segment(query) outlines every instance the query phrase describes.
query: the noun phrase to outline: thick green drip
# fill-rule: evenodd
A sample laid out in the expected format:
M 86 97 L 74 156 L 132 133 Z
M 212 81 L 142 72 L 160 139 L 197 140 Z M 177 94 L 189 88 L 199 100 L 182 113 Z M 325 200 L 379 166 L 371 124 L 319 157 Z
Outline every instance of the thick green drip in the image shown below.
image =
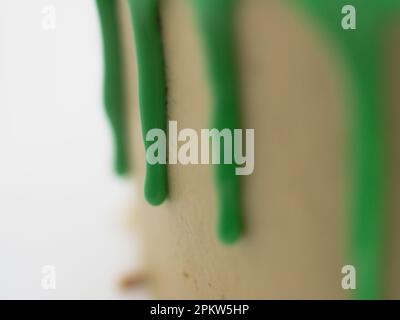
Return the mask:
M 302 6 L 306 9 L 306 13 L 311 15 L 333 39 L 342 55 L 351 75 L 349 95 L 354 97 L 353 105 L 349 113 L 350 125 L 350 175 L 352 183 L 349 218 L 349 241 L 348 252 L 351 263 L 357 268 L 357 289 L 354 297 L 358 299 L 378 299 L 384 296 L 383 280 L 384 268 L 383 264 L 385 241 L 384 237 L 386 192 L 387 184 L 387 140 L 385 136 L 385 121 L 386 101 L 383 47 L 383 39 L 387 30 L 388 22 L 392 20 L 394 11 L 398 13 L 400 6 L 400 0 L 387 0 L 371 1 L 357 0 L 349 1 L 345 0 L 325 1 L 303 0 L 292 2 L 298 6 Z M 357 30 L 343 30 L 340 25 L 343 15 L 341 11 L 344 5 L 354 5 L 357 11 Z
M 219 130 L 230 129 L 233 137 L 233 130 L 240 128 L 239 92 L 238 77 L 236 70 L 237 65 L 235 57 L 235 43 L 234 26 L 235 0 L 193 0 L 193 4 L 196 9 L 198 24 L 202 35 L 213 97 L 213 106 L 211 116 L 211 127 Z M 221 160 L 221 164 L 215 165 L 215 181 L 218 199 L 218 215 L 217 232 L 221 241 L 227 244 L 235 243 L 241 236 L 243 228 L 241 209 L 241 196 L 239 179 L 235 172 L 236 164 L 225 164 Z M 220 155 L 223 156 L 223 144 L 221 144 Z
M 112 128 L 113 134 L 115 153 L 114 166 L 117 173 L 121 175 L 126 174 L 129 170 L 129 163 L 127 133 L 128 132 L 126 122 L 125 113 L 123 64 L 121 41 L 121 35 L 119 25 L 117 3 L 116 1 L 102 0 L 96 0 L 102 29 L 104 52 L 105 59 L 104 68 L 104 102 L 107 115 L 109 117 Z
M 158 0 L 129 0 L 129 4 L 134 32 L 135 39 L 138 70 L 139 86 L 139 104 L 142 127 L 142 133 L 146 150 L 151 146 L 152 142 L 146 140 L 146 134 L 152 129 L 160 129 L 167 133 L 166 90 L 166 80 L 164 64 L 164 58 L 160 26 L 159 15 Z M 153 164 L 146 163 L 145 192 L 146 200 L 153 205 L 158 205 L 164 202 L 168 195 L 167 168 L 166 164 Z

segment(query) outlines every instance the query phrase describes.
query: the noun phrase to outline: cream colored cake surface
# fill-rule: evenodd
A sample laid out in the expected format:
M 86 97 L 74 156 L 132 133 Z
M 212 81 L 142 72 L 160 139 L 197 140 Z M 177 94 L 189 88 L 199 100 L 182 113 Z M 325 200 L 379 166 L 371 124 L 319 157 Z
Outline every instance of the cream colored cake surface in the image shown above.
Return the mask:
M 345 157 L 346 137 L 344 82 L 346 71 L 328 40 L 303 16 L 278 0 L 263 1 L 251 0 L 241 2 L 237 26 L 239 63 L 244 127 L 255 129 L 255 172 L 243 180 L 245 227 L 245 236 L 236 244 L 229 247 L 220 243 L 215 234 L 216 204 L 211 165 L 169 165 L 169 200 L 159 207 L 152 207 L 144 201 L 143 193 L 139 195 L 135 214 L 138 218 L 137 231 L 142 235 L 143 243 L 144 267 L 152 294 L 157 298 L 188 299 L 210 299 L 347 298 L 347 292 L 341 288 L 341 268 L 347 264 L 345 252 L 346 231 L 345 206 L 348 182 L 346 178 L 344 161 Z M 183 0 L 164 0 L 160 11 L 165 52 L 168 90 L 168 120 L 177 120 L 179 129 L 192 128 L 198 130 L 208 127 L 210 94 L 199 37 L 189 5 Z M 120 1 L 125 43 L 127 79 L 132 126 L 135 181 L 142 186 L 144 180 L 145 158 L 138 114 L 136 68 L 134 44 L 126 1 Z M 400 297 L 400 278 L 396 273 L 400 262 L 399 245 L 392 245 L 389 278 L 391 297 Z M 400 225 L 398 214 L 391 225 Z M 393 211 L 398 211 L 399 204 L 396 199 Z M 394 100 L 400 107 L 398 93 Z M 393 118 L 400 120 L 398 110 Z M 397 150 L 393 159 L 399 159 Z M 397 187 L 399 178 L 393 184 Z M 397 58 L 400 51 L 397 45 Z M 389 52 L 396 50 L 391 46 Z

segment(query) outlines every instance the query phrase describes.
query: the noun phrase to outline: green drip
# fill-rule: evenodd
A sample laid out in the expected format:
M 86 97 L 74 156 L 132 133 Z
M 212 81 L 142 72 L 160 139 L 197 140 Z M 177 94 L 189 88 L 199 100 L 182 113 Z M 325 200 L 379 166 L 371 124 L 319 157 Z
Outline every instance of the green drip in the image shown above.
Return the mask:
M 350 115 L 351 128 L 350 133 L 350 175 L 352 182 L 352 193 L 349 216 L 349 243 L 348 252 L 351 263 L 357 268 L 357 289 L 354 295 L 355 299 L 381 299 L 384 295 L 383 281 L 384 268 L 383 264 L 385 241 L 384 237 L 385 217 L 385 197 L 387 185 L 387 141 L 384 122 L 386 105 L 384 87 L 384 61 L 382 40 L 388 23 L 393 17 L 392 13 L 400 10 L 400 0 L 387 0 L 373 1 L 355 0 L 351 1 L 345 0 L 325 1 L 303 0 L 294 2 L 297 6 L 305 6 L 307 14 L 311 14 L 333 39 L 339 49 L 350 72 L 351 92 L 355 98 Z M 341 12 L 342 7 L 349 4 L 357 9 L 357 30 L 343 30 L 340 24 L 343 16 Z
M 236 67 L 234 21 L 236 0 L 192 0 L 197 13 L 198 23 L 203 39 L 213 97 L 212 120 L 212 127 L 219 130 L 228 129 L 233 133 L 234 129 L 240 128 L 240 115 L 238 94 L 239 90 L 238 77 Z M 235 243 L 240 237 L 243 231 L 240 184 L 239 178 L 235 175 L 236 164 L 224 164 L 223 160 L 220 165 L 215 165 L 215 181 L 218 198 L 218 215 L 217 232 L 220 240 L 227 244 Z M 223 143 L 221 143 L 220 155 L 223 156 Z
M 350 173 L 353 181 L 353 201 L 350 205 L 349 227 L 350 231 L 348 254 L 357 271 L 357 290 L 354 297 L 361 299 L 381 299 L 384 294 L 382 276 L 385 272 L 384 265 L 384 256 L 385 240 L 384 233 L 386 222 L 385 198 L 387 185 L 387 175 L 386 171 L 387 163 L 387 140 L 384 121 L 385 115 L 384 95 L 381 87 L 382 81 L 380 64 L 381 60 L 377 52 L 372 49 L 371 53 L 365 53 L 364 58 L 360 60 L 353 60 L 353 67 L 355 86 L 355 96 L 357 100 L 353 107 L 353 113 L 350 117 L 353 123 L 350 144 L 353 151 L 351 167 L 354 171 Z
M 160 129 L 167 133 L 166 90 L 166 81 L 164 61 L 164 57 L 160 27 L 158 0 L 129 0 L 129 4 L 131 15 L 135 39 L 138 70 L 139 86 L 139 104 L 142 127 L 142 134 L 146 150 L 151 146 L 152 142 L 146 141 L 146 134 L 152 129 Z M 153 205 L 161 205 L 168 196 L 167 168 L 166 164 L 158 164 L 152 165 L 146 162 L 145 193 L 146 200 Z
M 110 121 L 113 133 L 115 153 L 114 166 L 116 172 L 121 176 L 129 172 L 129 144 L 127 138 L 127 134 L 128 130 L 125 115 L 124 82 L 122 53 L 121 40 L 121 34 L 119 24 L 117 2 L 106 0 L 96 0 L 99 14 L 102 31 L 105 61 L 104 66 L 104 101 L 106 113 Z

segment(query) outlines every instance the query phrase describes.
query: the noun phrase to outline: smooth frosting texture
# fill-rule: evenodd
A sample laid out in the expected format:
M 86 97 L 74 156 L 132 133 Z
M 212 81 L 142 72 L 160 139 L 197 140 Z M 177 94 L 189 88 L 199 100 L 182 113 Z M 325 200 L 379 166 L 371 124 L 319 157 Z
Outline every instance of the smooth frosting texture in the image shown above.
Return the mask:
M 129 173 L 129 163 L 130 163 L 128 147 L 129 143 L 127 138 L 128 130 L 125 109 L 124 77 L 122 53 L 121 36 L 118 15 L 117 2 L 106 0 L 96 0 L 100 19 L 104 46 L 104 102 L 107 116 L 109 118 L 113 134 L 115 154 L 114 165 L 115 170 L 118 174 L 123 175 Z

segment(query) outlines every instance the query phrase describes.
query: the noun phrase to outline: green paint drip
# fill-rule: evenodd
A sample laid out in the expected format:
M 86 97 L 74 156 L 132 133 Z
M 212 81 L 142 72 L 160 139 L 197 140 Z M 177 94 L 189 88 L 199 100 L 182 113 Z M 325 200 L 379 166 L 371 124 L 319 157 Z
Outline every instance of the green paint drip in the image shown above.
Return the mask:
M 236 69 L 234 23 L 234 17 L 236 1 L 228 0 L 192 0 L 197 14 L 198 23 L 203 39 L 213 97 L 212 120 L 212 127 L 219 130 L 228 129 L 233 133 L 234 129 L 240 128 L 240 116 L 238 92 L 239 92 L 238 77 Z M 218 198 L 218 214 L 217 233 L 222 242 L 229 244 L 236 242 L 242 234 L 243 228 L 241 209 L 241 196 L 239 180 L 235 173 L 236 164 L 224 164 L 221 158 L 221 164 L 215 166 L 215 181 Z M 223 156 L 223 143 L 221 143 L 220 155 Z
M 96 0 L 100 18 L 104 47 L 104 54 L 105 58 L 104 69 L 104 101 L 106 112 L 111 124 L 113 134 L 115 153 L 114 166 L 117 173 L 121 175 L 126 174 L 129 170 L 129 151 L 127 137 L 128 130 L 125 117 L 125 110 L 123 64 L 121 41 L 121 35 L 119 25 L 117 3 L 116 1 L 102 0 Z
M 152 129 L 160 129 L 167 133 L 166 90 L 166 81 L 163 50 L 160 26 L 158 0 L 129 0 L 129 4 L 134 32 L 135 39 L 138 70 L 139 86 L 139 100 L 140 114 L 142 126 L 142 133 L 146 150 L 151 146 L 152 142 L 146 141 L 146 134 Z M 167 168 L 166 164 L 158 164 L 152 165 L 146 162 L 145 193 L 146 200 L 153 205 L 159 205 L 164 202 L 168 195 Z
M 400 6 L 400 0 L 389 0 L 371 1 L 357 0 L 349 1 L 345 0 L 327 1 L 302 0 L 293 2 L 300 6 L 304 6 L 316 21 L 331 36 L 343 55 L 344 61 L 350 72 L 351 90 L 349 94 L 355 96 L 350 116 L 351 137 L 349 146 L 351 155 L 350 177 L 352 178 L 352 191 L 349 216 L 349 246 L 348 250 L 349 258 L 357 271 L 357 289 L 354 297 L 358 299 L 379 299 L 384 296 L 383 279 L 384 270 L 383 263 L 385 241 L 384 237 L 385 217 L 385 197 L 387 185 L 387 143 L 384 120 L 386 111 L 383 45 L 382 40 L 388 24 L 392 20 L 394 11 L 398 13 Z M 357 30 L 343 30 L 340 24 L 343 17 L 342 7 L 350 4 L 356 8 L 357 16 Z

